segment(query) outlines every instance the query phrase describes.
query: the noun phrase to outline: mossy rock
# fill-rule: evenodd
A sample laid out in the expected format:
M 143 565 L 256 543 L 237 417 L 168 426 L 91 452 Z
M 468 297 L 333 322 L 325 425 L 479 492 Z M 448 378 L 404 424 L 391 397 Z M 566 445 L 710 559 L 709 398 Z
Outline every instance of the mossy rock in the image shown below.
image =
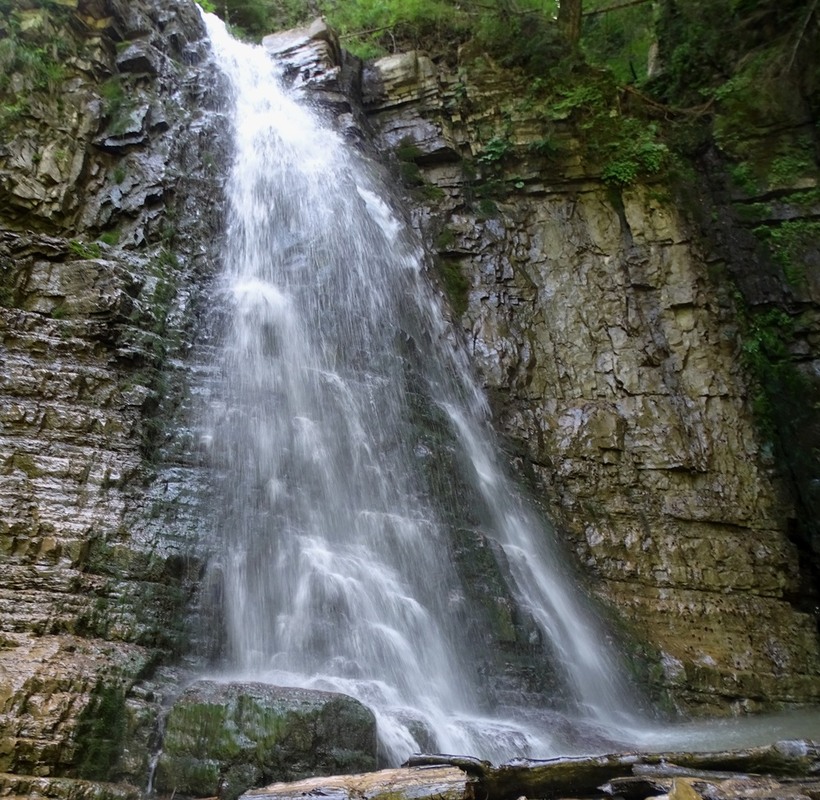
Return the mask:
M 219 683 L 212 681 L 198 681 L 186 690 L 171 709 L 167 720 L 162 754 L 158 765 L 156 787 L 159 792 L 193 796 L 214 796 L 219 788 L 221 797 L 234 798 L 249 788 L 273 781 L 289 781 L 317 775 L 346 774 L 374 769 L 376 765 L 376 723 L 372 712 L 353 698 L 329 692 L 280 687 L 259 683 Z

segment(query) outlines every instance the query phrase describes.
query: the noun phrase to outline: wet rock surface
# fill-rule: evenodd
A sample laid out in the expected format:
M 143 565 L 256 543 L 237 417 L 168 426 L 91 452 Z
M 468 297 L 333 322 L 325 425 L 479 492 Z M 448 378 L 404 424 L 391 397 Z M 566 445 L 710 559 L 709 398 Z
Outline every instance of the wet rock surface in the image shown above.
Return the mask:
M 565 532 L 589 577 L 590 589 L 615 608 L 646 647 L 641 657 L 655 663 L 650 676 L 678 708 L 717 714 L 820 700 L 820 653 L 815 616 L 803 601 L 807 560 L 792 540 L 795 498 L 753 416 L 751 378 L 744 368 L 735 284 L 725 279 L 725 262 L 696 232 L 663 185 L 606 186 L 594 164 L 584 163 L 578 134 L 569 121 L 543 122 L 526 102 L 527 86 L 493 64 L 450 72 L 419 52 L 380 58 L 364 70 L 363 96 L 369 122 L 384 150 L 394 152 L 416 208 L 415 222 L 438 252 L 435 272 L 450 298 L 456 323 L 489 392 L 498 426 L 508 438 L 511 454 L 547 512 Z M 549 158 L 538 154 L 545 140 L 551 145 Z
M 0 559 L 0 771 L 39 776 L 4 784 L 4 795 L 86 796 L 69 778 L 145 782 L 158 705 L 179 675 L 157 673 L 158 664 L 186 651 L 186 613 L 199 569 L 196 466 L 186 425 L 192 340 L 203 306 L 203 292 L 213 271 L 211 243 L 216 233 L 220 118 L 201 20 L 193 3 L 82 2 L 12 12 L 0 33 L 14 58 L 0 87 L 3 134 L 0 143 Z
M 356 772 L 374 768 L 376 764 L 376 723 L 372 712 L 353 698 L 336 693 L 274 686 L 258 683 L 221 683 L 198 681 L 183 692 L 168 714 L 155 784 L 159 792 L 172 795 L 236 797 L 244 791 L 272 780 L 294 780 L 312 775 Z
M 196 604 L 196 582 L 202 569 L 199 458 L 190 422 L 191 384 L 203 370 L 194 345 L 195 331 L 205 331 L 220 217 L 219 195 L 226 137 L 199 18 L 192 3 L 82 1 L 37 12 L 20 46 L 66 48 L 51 82 L 13 66 L 2 98 L 31 97 L 25 106 L 4 114 L 0 147 L 0 452 L 0 792 L 3 796 L 132 797 L 148 774 L 159 709 L 189 676 L 161 666 L 187 652 L 185 611 Z M 793 508 L 773 461 L 753 428 L 731 299 L 714 275 L 718 266 L 677 211 L 651 187 L 635 187 L 614 198 L 576 156 L 571 129 L 558 130 L 566 146 L 560 165 L 525 157 L 515 164 L 514 188 L 483 211 L 469 198 L 476 186 L 462 163 L 483 151 L 511 86 L 501 73 L 465 83 L 416 53 L 372 65 L 364 71 L 367 124 L 344 94 L 359 82 L 356 62 L 331 63 L 339 54 L 334 37 L 321 27 L 265 44 L 286 59 L 291 80 L 321 93 L 340 130 L 356 138 L 369 123 L 384 151 L 412 144 L 413 179 L 434 190 L 416 201 L 416 223 L 436 242 L 441 264 L 466 280 L 464 307 L 455 312 L 520 467 L 566 530 L 599 595 L 617 607 L 651 647 L 658 680 L 680 707 L 717 712 L 820 700 L 815 620 L 792 602 L 800 587 L 798 555 L 786 529 Z M 607 774 L 615 795 L 636 796 L 646 788 L 675 797 L 714 796 L 750 787 L 746 796 L 815 796 L 816 788 L 768 778 L 710 778 L 708 791 L 692 775 L 643 775 Z M 492 629 L 508 640 L 494 653 L 520 672 L 509 653 L 526 653 L 529 630 L 494 578 L 476 590 Z M 537 123 L 524 115 L 515 119 L 514 148 L 540 141 Z M 494 549 L 483 533 L 463 530 L 464 551 Z M 196 791 L 215 793 L 212 771 Z M 544 676 L 534 675 L 531 690 L 543 691 Z M 519 673 L 509 691 L 521 692 Z

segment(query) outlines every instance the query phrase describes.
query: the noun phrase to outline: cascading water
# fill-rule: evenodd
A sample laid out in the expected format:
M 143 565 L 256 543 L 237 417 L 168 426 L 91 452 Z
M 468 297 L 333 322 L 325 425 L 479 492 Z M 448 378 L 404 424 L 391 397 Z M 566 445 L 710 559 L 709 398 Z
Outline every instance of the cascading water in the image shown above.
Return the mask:
M 469 753 L 497 760 L 514 755 L 547 755 L 563 745 L 522 722 L 505 720 L 490 705 L 483 678 L 475 670 L 459 606 L 459 578 L 448 557 L 452 509 L 465 505 L 455 486 L 466 486 L 484 529 L 503 547 L 515 585 L 511 590 L 539 626 L 567 690 L 563 713 L 614 730 L 627 719 L 627 695 L 599 630 L 552 551 L 549 536 L 526 506 L 498 463 L 484 399 L 472 381 L 463 356 L 450 346 L 436 295 L 426 281 L 419 250 L 380 197 L 379 183 L 365 161 L 280 89 L 275 67 L 262 49 L 233 41 L 217 18 L 207 18 L 216 55 L 233 88 L 235 153 L 228 185 L 229 207 L 220 303 L 227 317 L 219 382 L 209 423 L 213 454 L 224 478 L 218 498 L 228 657 L 232 673 L 276 683 L 334 689 L 356 696 L 375 710 L 385 757 L 396 762 L 420 747 L 419 729 L 427 728 L 440 751 Z M 435 456 L 413 427 L 421 403 L 437 418 L 459 476 L 433 479 Z

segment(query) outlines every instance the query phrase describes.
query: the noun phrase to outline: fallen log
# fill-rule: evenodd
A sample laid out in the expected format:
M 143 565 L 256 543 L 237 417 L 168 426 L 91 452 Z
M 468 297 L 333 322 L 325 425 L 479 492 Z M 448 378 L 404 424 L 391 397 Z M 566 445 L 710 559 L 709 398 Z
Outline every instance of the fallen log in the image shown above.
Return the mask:
M 476 796 L 477 779 L 458 767 L 433 765 L 393 769 L 361 774 L 311 778 L 289 783 L 276 783 L 261 789 L 250 790 L 241 796 L 246 800 L 303 800 L 307 798 L 322 798 L 326 800 L 484 800 L 482 793 Z
M 689 800 L 708 795 L 713 800 L 776 797 L 779 791 L 784 798 L 818 798 L 817 788 L 820 771 L 820 744 L 803 740 L 779 742 L 769 746 L 722 752 L 631 753 L 543 760 L 515 760 L 494 768 L 489 762 L 467 756 L 427 754 L 413 756 L 405 767 L 365 774 L 308 779 L 291 783 L 280 783 L 245 793 L 242 800 L 303 800 L 308 797 L 327 800 L 515 800 L 522 797 L 539 798 L 600 797 L 602 792 L 627 798 L 666 796 L 675 800 Z M 789 776 L 801 776 L 801 780 L 791 780 Z M 800 792 L 809 786 L 807 795 Z
M 516 760 L 494 767 L 477 759 L 462 756 L 440 755 L 413 756 L 412 763 L 439 764 L 459 767 L 475 775 L 482 792 L 481 800 L 515 800 L 520 797 L 541 798 L 594 795 L 599 793 L 599 787 L 615 779 L 639 776 L 656 779 L 665 786 L 670 782 L 666 779 L 693 777 L 705 778 L 708 771 L 712 781 L 719 781 L 738 774 L 762 774 L 775 776 L 812 775 L 820 771 L 820 747 L 815 743 L 801 740 L 778 742 L 769 746 L 717 752 L 633 753 L 580 757 L 568 757 L 543 760 Z

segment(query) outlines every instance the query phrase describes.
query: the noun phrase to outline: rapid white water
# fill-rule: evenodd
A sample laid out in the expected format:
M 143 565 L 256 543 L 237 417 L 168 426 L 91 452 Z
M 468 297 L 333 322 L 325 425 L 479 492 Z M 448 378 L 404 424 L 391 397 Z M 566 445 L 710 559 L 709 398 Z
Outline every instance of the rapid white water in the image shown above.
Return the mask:
M 554 726 L 536 725 L 530 711 L 493 708 L 487 686 L 494 678 L 477 672 L 463 621 L 461 584 L 449 557 L 453 510 L 469 504 L 482 529 L 504 548 L 518 603 L 537 623 L 562 689 L 560 718 L 613 735 L 632 724 L 629 695 L 604 635 L 562 566 L 543 523 L 529 510 L 502 467 L 488 422 L 488 408 L 461 355 L 449 343 L 438 299 L 426 280 L 420 250 L 381 197 L 385 193 L 367 162 L 280 88 L 275 66 L 262 49 L 233 41 L 218 18 L 207 16 L 216 57 L 232 86 L 235 152 L 228 185 L 229 206 L 219 307 L 227 315 L 219 382 L 209 423 L 211 448 L 223 478 L 220 523 L 229 669 L 234 675 L 277 683 L 342 690 L 375 709 L 385 758 L 397 762 L 419 749 L 467 753 L 497 761 L 513 756 L 544 756 L 573 749 Z M 429 443 L 432 435 L 449 454 L 442 469 Z M 466 485 L 470 498 L 456 496 Z

